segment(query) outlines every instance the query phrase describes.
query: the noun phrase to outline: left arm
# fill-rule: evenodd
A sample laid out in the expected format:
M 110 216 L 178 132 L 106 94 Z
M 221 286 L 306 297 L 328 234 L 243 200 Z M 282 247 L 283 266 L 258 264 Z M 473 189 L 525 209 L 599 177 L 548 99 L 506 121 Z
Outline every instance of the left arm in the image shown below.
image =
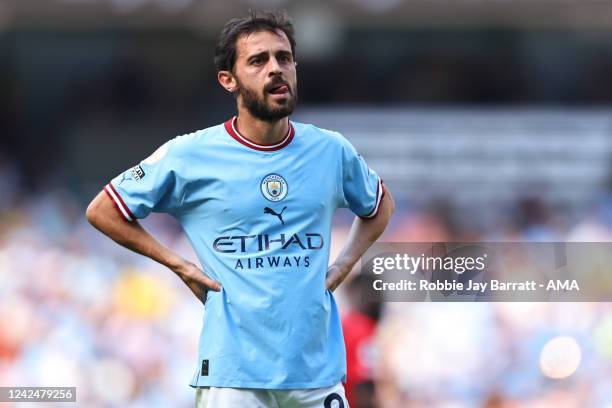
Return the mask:
M 381 200 L 377 214 L 371 219 L 356 217 L 352 225 L 347 242 L 335 261 L 328 269 L 326 280 L 326 289 L 333 291 L 343 282 L 359 259 L 366 251 L 380 236 L 384 231 L 387 226 L 395 208 L 395 203 L 390 192 L 385 185 L 385 193 Z

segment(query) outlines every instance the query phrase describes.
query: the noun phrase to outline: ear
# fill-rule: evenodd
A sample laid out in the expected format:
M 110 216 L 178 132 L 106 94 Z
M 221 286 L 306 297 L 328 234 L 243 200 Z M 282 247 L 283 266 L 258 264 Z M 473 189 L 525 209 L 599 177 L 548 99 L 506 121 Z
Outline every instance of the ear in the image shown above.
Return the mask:
M 229 93 L 235 93 L 238 89 L 238 84 L 233 74 L 229 71 L 219 71 L 217 75 L 218 81 L 222 87 L 226 89 Z

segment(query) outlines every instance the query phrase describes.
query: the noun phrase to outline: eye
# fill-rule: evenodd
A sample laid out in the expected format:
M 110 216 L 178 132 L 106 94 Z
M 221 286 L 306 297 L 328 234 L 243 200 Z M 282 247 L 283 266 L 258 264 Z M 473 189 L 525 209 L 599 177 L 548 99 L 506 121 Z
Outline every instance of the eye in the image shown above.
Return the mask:
M 260 57 L 256 57 L 252 59 L 251 60 L 251 64 L 254 65 L 258 65 L 262 63 L 263 61 L 264 60 Z

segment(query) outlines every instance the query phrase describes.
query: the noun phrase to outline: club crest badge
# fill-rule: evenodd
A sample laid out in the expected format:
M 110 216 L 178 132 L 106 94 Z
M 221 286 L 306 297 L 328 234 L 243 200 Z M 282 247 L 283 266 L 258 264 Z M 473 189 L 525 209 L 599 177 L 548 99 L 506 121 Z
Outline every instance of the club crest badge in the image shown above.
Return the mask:
M 278 174 L 269 174 L 263 178 L 260 186 L 263 196 L 268 200 L 273 202 L 277 202 L 285 198 L 288 192 L 288 186 L 286 180 Z

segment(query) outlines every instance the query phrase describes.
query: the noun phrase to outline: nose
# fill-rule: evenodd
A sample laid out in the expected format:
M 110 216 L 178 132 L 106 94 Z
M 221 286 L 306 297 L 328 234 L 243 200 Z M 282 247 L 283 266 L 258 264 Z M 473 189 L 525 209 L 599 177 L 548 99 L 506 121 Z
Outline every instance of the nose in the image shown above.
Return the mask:
M 281 68 L 280 65 L 275 57 L 271 57 L 269 60 L 269 74 L 270 76 L 275 75 L 281 72 Z

